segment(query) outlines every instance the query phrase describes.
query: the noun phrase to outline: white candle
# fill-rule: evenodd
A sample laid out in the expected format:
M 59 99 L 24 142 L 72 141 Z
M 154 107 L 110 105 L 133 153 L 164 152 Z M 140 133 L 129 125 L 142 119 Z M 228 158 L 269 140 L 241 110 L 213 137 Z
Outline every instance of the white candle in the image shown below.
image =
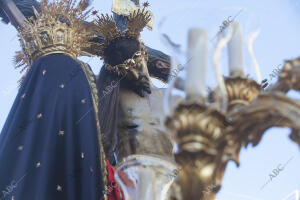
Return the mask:
M 206 88 L 206 79 L 205 79 L 207 64 L 207 35 L 205 31 L 201 29 L 194 28 L 189 30 L 188 44 L 187 63 L 187 69 L 185 91 L 188 99 L 192 99 L 195 100 L 199 99 L 200 100 L 205 98 L 207 93 Z
M 229 63 L 230 75 L 234 76 L 238 75 L 239 76 L 244 76 L 244 62 L 243 49 L 242 29 L 240 24 L 236 22 L 232 22 L 231 27 L 232 25 L 233 33 L 232 37 L 230 40 L 228 44 L 228 59 Z

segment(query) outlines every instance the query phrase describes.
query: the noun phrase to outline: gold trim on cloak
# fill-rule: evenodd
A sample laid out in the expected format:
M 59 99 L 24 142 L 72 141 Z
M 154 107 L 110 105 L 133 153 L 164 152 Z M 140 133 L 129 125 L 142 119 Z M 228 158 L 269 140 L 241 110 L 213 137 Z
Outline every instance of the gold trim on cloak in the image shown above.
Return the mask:
M 105 155 L 103 147 L 101 132 L 100 123 L 98 112 L 98 105 L 99 101 L 98 92 L 95 82 L 95 78 L 93 73 L 90 68 L 88 64 L 85 63 L 78 60 L 77 61 L 79 62 L 82 69 L 88 81 L 91 91 L 91 92 L 95 114 L 97 129 L 98 135 L 97 133 L 98 139 L 98 141 L 100 150 L 100 154 L 101 158 L 100 157 L 101 166 L 103 177 L 105 193 L 104 194 L 104 200 L 108 200 L 107 194 L 108 190 L 108 181 L 107 177 L 108 177 L 107 167 Z

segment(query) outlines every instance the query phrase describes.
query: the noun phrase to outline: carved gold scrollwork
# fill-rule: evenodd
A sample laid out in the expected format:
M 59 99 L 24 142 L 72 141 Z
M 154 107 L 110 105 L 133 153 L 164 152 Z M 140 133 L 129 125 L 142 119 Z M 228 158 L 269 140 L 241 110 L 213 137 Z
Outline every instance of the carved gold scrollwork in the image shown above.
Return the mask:
M 292 129 L 292 132 L 290 136 L 294 141 L 300 145 L 299 135 L 300 127 L 300 101 L 290 99 L 280 92 L 275 92 L 271 93 L 263 93 L 259 95 L 257 99 L 250 103 L 248 106 L 235 111 L 227 115 L 232 119 L 234 125 L 231 129 L 231 135 L 238 135 L 235 140 L 239 140 L 239 142 L 245 145 L 252 143 L 254 146 L 258 144 L 262 137 L 264 132 L 269 128 L 276 126 L 281 127 L 287 127 Z
M 228 77 L 225 82 L 228 98 L 228 108 L 226 113 L 221 113 L 206 106 L 195 103 L 181 103 L 175 110 L 173 115 L 166 120 L 166 125 L 176 136 L 178 147 L 178 152 L 175 156 L 176 160 L 180 167 L 178 178 L 171 192 L 171 199 L 182 200 L 196 200 L 200 199 L 207 200 L 214 200 L 217 192 L 219 191 L 226 166 L 229 160 L 233 160 L 239 166 L 239 154 L 242 147 L 251 144 L 255 146 L 260 142 L 263 135 L 266 130 L 274 126 L 281 127 L 286 127 L 291 129 L 291 133 L 289 137 L 300 146 L 300 101 L 288 97 L 284 94 L 293 89 L 300 92 L 300 58 L 285 62 L 283 69 L 279 74 L 278 82 L 274 85 L 269 87 L 267 91 L 262 90 L 260 84 L 246 78 L 240 77 Z
M 225 83 L 228 99 L 228 110 L 230 110 L 235 106 L 238 104 L 244 105 L 248 105 L 254 98 L 256 98 L 259 93 L 261 89 L 261 85 L 256 82 L 256 81 L 241 77 L 229 77 L 225 79 Z
M 264 133 L 267 129 L 275 126 L 280 127 L 286 127 L 291 129 L 290 138 L 300 146 L 300 106 L 300 100 L 295 100 L 285 96 L 285 93 L 292 89 L 300 91 L 300 58 L 298 58 L 290 61 L 286 61 L 282 70 L 279 74 L 279 78 L 277 83 L 265 92 L 261 92 L 256 99 L 255 99 L 248 105 L 237 110 L 227 113 L 227 117 L 233 122 L 233 126 L 228 129 L 230 135 L 235 137 L 235 142 L 238 142 L 242 145 L 247 145 L 251 142 L 254 146 L 259 143 Z
M 228 160 L 222 160 L 222 155 L 227 153 L 224 152 L 227 145 L 224 131 L 227 123 L 224 115 L 217 111 L 208 107 L 195 103 L 188 104 L 180 104 L 175 111 L 172 117 L 167 118 L 166 125 L 169 129 L 175 131 L 178 145 L 178 152 L 175 156 L 176 160 L 180 167 L 179 171 L 177 184 L 180 185 L 182 197 L 177 197 L 177 199 L 187 199 L 191 200 L 206 199 L 213 199 L 216 192 L 221 188 L 221 181 Z

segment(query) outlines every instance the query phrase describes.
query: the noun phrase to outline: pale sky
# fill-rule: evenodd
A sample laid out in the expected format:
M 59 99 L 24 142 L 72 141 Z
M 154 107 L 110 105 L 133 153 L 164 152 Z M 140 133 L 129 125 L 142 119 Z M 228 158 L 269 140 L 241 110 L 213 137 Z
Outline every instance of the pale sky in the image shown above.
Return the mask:
M 254 51 L 261 70 L 262 78 L 268 78 L 270 73 L 286 59 L 297 58 L 300 54 L 300 16 L 299 12 L 300 6 L 299 0 L 194 0 L 149 0 L 151 5 L 149 9 L 152 11 L 155 17 L 154 22 L 154 31 L 145 30 L 142 34 L 142 39 L 144 43 L 151 47 L 165 52 L 170 53 L 166 47 L 162 42 L 157 28 L 160 21 L 168 14 L 173 21 L 167 24 L 168 33 L 174 42 L 185 46 L 186 40 L 185 35 L 190 25 L 196 26 L 207 30 L 211 32 L 218 30 L 222 23 L 219 19 L 220 15 L 223 20 L 228 19 L 228 12 L 220 13 L 220 9 L 225 8 L 245 8 L 254 14 L 259 20 L 260 34 L 254 44 Z M 229 164 L 226 170 L 223 182 L 223 186 L 218 195 L 218 200 L 296 200 L 297 191 L 300 191 L 300 160 L 299 147 L 288 138 L 289 130 L 285 129 L 273 128 L 267 132 L 257 147 L 253 148 L 250 145 L 247 150 L 242 150 L 240 157 L 241 165 L 238 169 L 233 163 Z M 2 128 L 17 93 L 17 82 L 20 77 L 19 71 L 15 70 L 12 62 L 15 51 L 20 49 L 14 28 L 0 23 L 0 62 L 0 128 Z M 110 13 L 111 5 L 111 0 L 94 0 L 94 7 L 101 12 Z M 285 163 L 289 161 L 283 171 L 262 189 L 261 188 L 269 179 L 269 174 L 280 164 Z M 84 58 L 92 67 L 95 73 L 99 72 L 101 64 L 98 58 Z M 251 68 L 250 63 L 246 60 L 246 67 L 251 77 L 256 77 Z M 243 12 L 236 19 L 242 23 L 248 12 Z M 300 95 L 295 92 L 290 94 L 291 97 L 300 99 Z M 227 71 L 226 66 L 223 66 L 223 72 Z M 287 196 L 294 192 L 294 196 Z M 237 12 L 231 14 L 233 17 Z M 214 80 L 213 76 L 208 78 Z M 185 14 L 190 13 L 190 17 Z

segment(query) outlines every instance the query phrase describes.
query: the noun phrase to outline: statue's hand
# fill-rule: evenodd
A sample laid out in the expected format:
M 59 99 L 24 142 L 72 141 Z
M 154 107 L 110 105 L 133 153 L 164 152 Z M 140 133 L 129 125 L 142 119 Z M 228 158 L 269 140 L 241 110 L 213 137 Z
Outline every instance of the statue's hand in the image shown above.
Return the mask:
M 147 67 L 146 62 L 141 62 L 141 64 L 134 68 L 130 68 L 126 75 L 126 77 L 127 83 L 130 89 L 131 89 L 139 95 L 139 96 L 144 97 L 148 94 L 151 94 L 150 79 L 150 78 L 147 74 Z

